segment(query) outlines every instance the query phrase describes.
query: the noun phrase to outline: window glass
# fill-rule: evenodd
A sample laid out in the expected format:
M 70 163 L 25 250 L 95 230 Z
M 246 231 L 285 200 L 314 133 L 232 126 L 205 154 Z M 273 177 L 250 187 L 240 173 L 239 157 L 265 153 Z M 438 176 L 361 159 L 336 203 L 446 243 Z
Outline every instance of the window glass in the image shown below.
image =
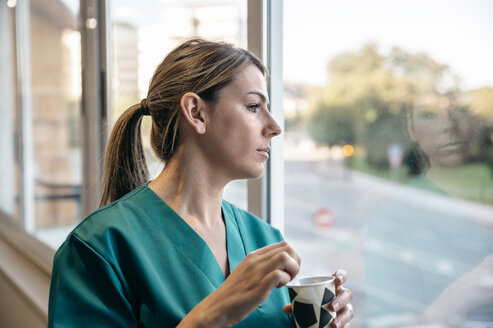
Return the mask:
M 18 120 L 15 109 L 15 74 L 14 47 L 13 14 L 13 9 L 4 2 L 0 3 L 0 58 L 2 58 L 2 66 L 0 70 L 0 96 L 3 104 L 0 108 L 0 145 L 2 160 L 0 163 L 0 195 L 0 210 L 6 213 L 10 218 L 18 218 L 19 212 L 19 179 L 18 170 L 19 164 L 16 160 L 16 137 L 17 132 L 16 123 Z
M 341 267 L 349 272 L 348 286 L 353 290 L 356 315 L 352 327 L 430 327 L 432 323 L 440 327 L 476 327 L 493 321 L 493 114 L 493 43 L 491 37 L 493 3 L 485 1 L 344 1 L 304 1 L 302 7 L 297 1 L 284 1 L 285 176 L 285 235 L 302 256 L 301 275 L 327 274 Z
M 80 125 L 81 68 L 80 55 L 80 34 L 77 27 L 78 5 L 75 1 L 53 1 L 46 3 L 31 0 L 29 10 L 29 38 L 21 41 L 28 42 L 29 54 L 25 67 L 29 67 L 30 85 L 24 85 L 20 93 L 25 117 L 30 117 L 31 123 L 22 126 L 23 131 L 18 132 L 26 137 L 22 147 L 30 147 L 32 152 L 32 162 L 24 164 L 32 171 L 34 198 L 25 200 L 33 203 L 33 218 L 25 218 L 28 230 L 32 229 L 37 236 L 55 248 L 80 218 L 81 150 Z
M 113 122 L 117 119 L 125 109 L 137 103 L 146 96 L 150 80 L 155 69 L 167 53 L 185 39 L 197 36 L 213 40 L 227 41 L 242 47 L 246 47 L 246 2 L 233 0 L 216 2 L 200 1 L 167 1 L 149 0 L 139 3 L 127 0 L 112 0 L 112 15 L 113 49 L 112 82 Z M 142 124 L 144 149 L 146 154 L 151 178 L 157 177 L 163 166 L 162 162 L 153 153 L 150 143 L 150 137 L 151 121 L 149 117 L 145 117 Z M 246 208 L 246 181 L 234 181 L 227 186 L 224 197 L 238 206 Z

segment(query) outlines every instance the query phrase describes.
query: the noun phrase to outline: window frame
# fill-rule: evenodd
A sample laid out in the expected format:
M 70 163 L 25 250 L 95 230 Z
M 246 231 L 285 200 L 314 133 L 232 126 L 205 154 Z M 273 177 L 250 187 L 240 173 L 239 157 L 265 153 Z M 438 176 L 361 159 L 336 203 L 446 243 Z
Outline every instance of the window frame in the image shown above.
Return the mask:
M 50 275 L 55 250 L 46 245 L 33 234 L 35 229 L 34 214 L 34 179 L 33 164 L 31 82 L 29 46 L 30 42 L 30 1 L 18 1 L 14 8 L 14 30 L 15 36 L 13 53 L 15 88 L 15 110 L 20 114 L 16 123 L 19 134 L 15 145 L 18 149 L 19 171 L 19 214 L 16 218 L 0 209 L 0 238 L 44 273 Z M 108 4 L 109 0 L 100 1 L 94 0 L 80 0 L 80 21 L 85 22 L 87 18 L 95 18 L 98 22 L 96 29 L 89 29 L 82 23 L 80 27 L 83 72 L 81 108 L 82 130 L 84 142 L 82 146 L 83 170 L 83 185 L 81 189 L 82 215 L 87 215 L 99 207 L 104 146 L 108 137 L 108 119 L 112 115 L 103 108 L 110 108 L 110 98 L 107 93 L 109 89 L 109 65 L 107 44 L 110 31 L 106 24 L 109 19 Z
M 283 99 L 282 54 L 282 45 L 283 33 L 282 29 L 283 9 L 282 0 L 248 0 L 248 16 L 247 29 L 248 49 L 261 58 L 269 71 L 267 86 L 270 98 L 270 112 L 283 131 L 284 129 Z M 255 180 L 248 180 L 247 188 L 248 200 L 248 211 L 258 216 L 282 232 L 284 231 L 284 161 L 283 156 L 284 140 L 281 136 L 272 139 L 270 157 L 266 163 L 263 178 Z
M 109 12 L 109 0 L 80 0 L 80 21 L 81 43 L 82 94 L 81 98 L 82 140 L 82 179 L 81 198 L 82 218 L 87 216 L 99 207 L 102 191 L 102 174 L 105 149 L 111 126 L 111 98 L 109 94 L 111 87 L 110 83 L 111 71 L 111 63 L 109 59 L 111 46 L 111 28 Z M 96 27 L 92 28 L 87 24 L 88 20 L 96 20 Z

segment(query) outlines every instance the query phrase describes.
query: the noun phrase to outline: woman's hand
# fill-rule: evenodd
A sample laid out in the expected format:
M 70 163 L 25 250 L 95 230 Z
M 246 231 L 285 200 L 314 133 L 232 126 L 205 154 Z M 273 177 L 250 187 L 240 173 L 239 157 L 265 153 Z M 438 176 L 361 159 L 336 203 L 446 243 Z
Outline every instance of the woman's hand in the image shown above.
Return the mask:
M 201 302 L 184 318 L 178 327 L 196 327 L 198 323 L 200 327 L 230 327 L 241 321 L 260 304 L 267 299 L 274 287 L 280 288 L 293 279 L 299 273 L 300 258 L 287 242 L 280 242 L 257 250 L 247 255 L 238 265 L 219 288 Z
M 351 290 L 344 288 L 343 285 L 347 279 L 347 272 L 343 270 L 337 270 L 334 274 L 335 278 L 336 290 L 336 296 L 331 302 L 329 306 L 331 310 L 337 313 L 336 319 L 331 323 L 331 327 L 336 328 L 350 327 L 350 321 L 354 318 L 354 313 L 353 308 L 350 302 L 353 296 Z M 292 314 L 292 308 L 291 303 L 283 307 L 284 312 L 288 314 Z

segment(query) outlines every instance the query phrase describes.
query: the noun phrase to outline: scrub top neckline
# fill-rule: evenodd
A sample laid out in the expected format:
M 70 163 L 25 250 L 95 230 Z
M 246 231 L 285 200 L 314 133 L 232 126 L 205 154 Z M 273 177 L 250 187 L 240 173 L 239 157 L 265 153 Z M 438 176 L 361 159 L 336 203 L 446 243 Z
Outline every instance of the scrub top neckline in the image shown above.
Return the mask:
M 201 236 L 172 208 L 151 189 L 150 189 L 147 184 L 142 187 L 150 194 L 151 207 L 155 207 L 159 211 L 163 212 L 161 216 L 149 215 L 174 244 L 186 256 L 206 275 L 217 288 L 226 278 L 217 260 L 209 246 Z M 221 206 L 221 210 L 223 217 L 226 233 L 226 241 L 229 269 L 229 275 L 242 259 L 246 256 L 242 239 L 238 229 L 237 218 L 233 211 L 229 208 L 229 204 L 223 200 Z M 152 210 L 150 207 L 143 210 Z

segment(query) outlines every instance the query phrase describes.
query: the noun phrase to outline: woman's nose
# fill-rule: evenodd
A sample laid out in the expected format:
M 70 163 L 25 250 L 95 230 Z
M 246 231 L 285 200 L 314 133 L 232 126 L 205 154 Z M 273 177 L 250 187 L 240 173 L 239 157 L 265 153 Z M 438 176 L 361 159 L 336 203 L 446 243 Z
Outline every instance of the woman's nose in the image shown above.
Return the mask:
M 282 132 L 282 130 L 270 113 L 268 113 L 267 118 L 267 122 L 263 132 L 264 136 L 272 138 L 273 137 L 280 135 Z
M 454 117 L 453 113 L 450 112 L 452 111 L 447 111 L 447 113 L 441 117 L 441 127 L 443 132 L 447 133 L 451 133 L 456 131 L 458 127 L 458 122 L 456 117 Z

